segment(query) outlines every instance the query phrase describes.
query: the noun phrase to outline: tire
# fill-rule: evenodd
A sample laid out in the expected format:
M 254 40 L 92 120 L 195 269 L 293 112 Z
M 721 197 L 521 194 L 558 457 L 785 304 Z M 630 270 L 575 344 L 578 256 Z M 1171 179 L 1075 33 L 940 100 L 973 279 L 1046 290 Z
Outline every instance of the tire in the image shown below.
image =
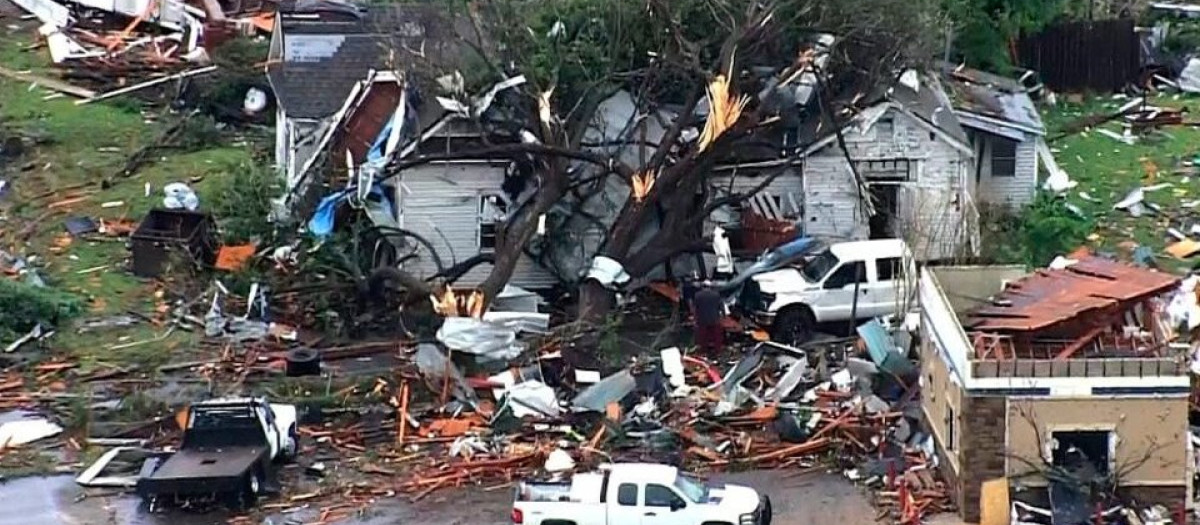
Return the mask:
M 321 355 L 319 351 L 311 348 L 297 348 L 287 352 L 286 357 L 286 376 L 293 377 L 311 375 L 320 375 L 321 369 Z
M 262 491 L 263 483 L 262 468 L 255 468 L 249 476 L 247 477 L 241 500 L 241 505 L 242 509 L 248 509 L 255 506 Z
M 700 525 L 733 525 L 732 523 L 726 522 L 718 522 L 706 521 L 708 522 L 704 522 Z
M 810 309 L 804 305 L 792 305 L 781 310 L 775 319 L 771 327 L 770 334 L 771 340 L 780 343 L 793 346 L 798 346 L 810 341 L 813 337 L 816 324 L 815 317 Z
M 576 522 L 572 521 L 562 520 L 545 520 L 541 522 L 541 525 L 576 525 Z
M 760 515 L 760 523 L 757 525 L 770 525 L 773 517 L 773 510 L 771 501 L 769 496 L 763 495 L 761 498 L 762 513 Z

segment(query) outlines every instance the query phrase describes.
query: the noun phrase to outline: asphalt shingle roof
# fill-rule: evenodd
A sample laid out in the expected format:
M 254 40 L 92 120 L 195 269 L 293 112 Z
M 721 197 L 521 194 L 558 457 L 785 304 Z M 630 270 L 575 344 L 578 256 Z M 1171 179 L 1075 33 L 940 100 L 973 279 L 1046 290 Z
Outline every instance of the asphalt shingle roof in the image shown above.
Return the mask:
M 455 30 L 448 17 L 427 5 L 399 5 L 366 9 L 323 1 L 319 7 L 281 6 L 276 37 L 281 39 L 282 46 L 273 53 L 267 74 L 280 105 L 290 118 L 321 119 L 333 114 L 341 108 L 354 85 L 365 78 L 370 70 L 408 70 L 418 53 L 424 53 L 428 60 L 436 61 L 455 40 Z

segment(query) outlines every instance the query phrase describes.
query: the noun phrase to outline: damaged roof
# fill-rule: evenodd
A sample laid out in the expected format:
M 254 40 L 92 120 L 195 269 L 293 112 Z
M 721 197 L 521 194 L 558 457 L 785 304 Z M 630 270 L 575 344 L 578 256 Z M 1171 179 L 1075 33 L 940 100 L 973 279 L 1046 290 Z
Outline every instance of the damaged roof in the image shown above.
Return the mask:
M 980 308 L 969 314 L 965 328 L 977 331 L 1009 331 L 1022 332 L 1037 331 L 1093 311 L 1149 298 L 1178 286 L 1179 278 L 1169 274 L 1129 265 L 1092 255 L 1087 255 L 1065 269 L 1041 269 L 1008 285 L 1005 290 L 993 298 L 991 305 Z
M 433 6 L 404 4 L 365 8 L 324 0 L 320 1 L 286 2 L 280 6 L 267 74 L 280 105 L 289 117 L 305 119 L 322 119 L 338 111 L 357 82 L 365 79 L 371 70 L 405 70 L 415 61 L 418 54 L 424 54 L 427 60 L 438 60 L 438 56 L 447 56 L 450 48 L 456 46 L 455 22 Z
M 881 82 L 864 89 L 851 90 L 836 97 L 834 111 L 840 116 L 849 108 L 854 115 L 841 124 L 843 128 L 861 125 L 883 113 L 874 114 L 870 109 L 886 103 L 891 103 L 939 131 L 962 147 L 968 147 L 969 139 L 953 110 L 951 102 L 940 82 L 931 75 L 916 74 L 916 83 L 912 85 L 897 78 L 888 83 Z M 801 124 L 798 144 L 812 151 L 820 148 L 822 142 L 831 138 L 834 132 L 834 126 L 826 115 L 821 113 L 812 115 Z
M 994 120 L 999 124 L 1017 128 L 1040 136 L 1046 132 L 1036 106 L 1024 87 L 1016 80 L 976 70 L 943 63 L 941 67 L 955 108 L 959 112 Z M 964 125 L 975 128 L 970 118 L 965 118 Z

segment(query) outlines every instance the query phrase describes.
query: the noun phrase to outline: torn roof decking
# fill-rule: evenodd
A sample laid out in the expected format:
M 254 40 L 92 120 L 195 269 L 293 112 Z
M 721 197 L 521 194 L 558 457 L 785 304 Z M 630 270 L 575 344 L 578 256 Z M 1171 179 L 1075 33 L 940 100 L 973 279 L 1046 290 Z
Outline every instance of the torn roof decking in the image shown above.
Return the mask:
M 1041 269 L 1014 282 L 994 298 L 993 304 L 978 309 L 970 314 L 965 327 L 972 331 L 991 332 L 1028 332 L 1041 330 L 1098 310 L 1124 304 L 1128 306 L 1172 289 L 1178 285 L 1179 279 L 1169 274 L 1132 266 L 1094 256 L 1087 256 L 1068 268 L 1060 270 Z

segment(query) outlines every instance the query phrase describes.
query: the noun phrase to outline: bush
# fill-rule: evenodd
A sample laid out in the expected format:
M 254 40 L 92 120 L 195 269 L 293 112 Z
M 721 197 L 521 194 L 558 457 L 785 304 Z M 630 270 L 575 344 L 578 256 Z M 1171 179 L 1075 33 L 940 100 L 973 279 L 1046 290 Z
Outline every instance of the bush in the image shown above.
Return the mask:
M 218 186 L 211 191 L 212 197 L 207 204 L 208 209 L 212 212 L 221 230 L 222 241 L 226 244 L 240 244 L 257 240 L 261 245 L 268 244 L 274 240 L 275 225 L 268 220 L 272 209 L 272 199 L 282 194 L 282 190 L 278 182 L 278 178 L 269 168 L 255 164 L 245 163 L 229 167 L 229 173 L 222 176 Z
M 0 340 L 10 341 L 27 333 L 40 323 L 46 326 L 55 326 L 80 314 L 84 308 L 79 297 L 60 291 L 5 279 L 0 279 Z
M 1036 200 L 1017 214 L 1000 208 L 980 208 L 982 259 L 984 263 L 1003 264 L 1020 263 L 1035 267 L 1046 266 L 1055 256 L 1070 253 L 1085 243 L 1087 235 L 1094 230 L 1094 221 L 1081 217 L 1066 207 L 1065 201 L 1048 194 L 1039 194 Z

